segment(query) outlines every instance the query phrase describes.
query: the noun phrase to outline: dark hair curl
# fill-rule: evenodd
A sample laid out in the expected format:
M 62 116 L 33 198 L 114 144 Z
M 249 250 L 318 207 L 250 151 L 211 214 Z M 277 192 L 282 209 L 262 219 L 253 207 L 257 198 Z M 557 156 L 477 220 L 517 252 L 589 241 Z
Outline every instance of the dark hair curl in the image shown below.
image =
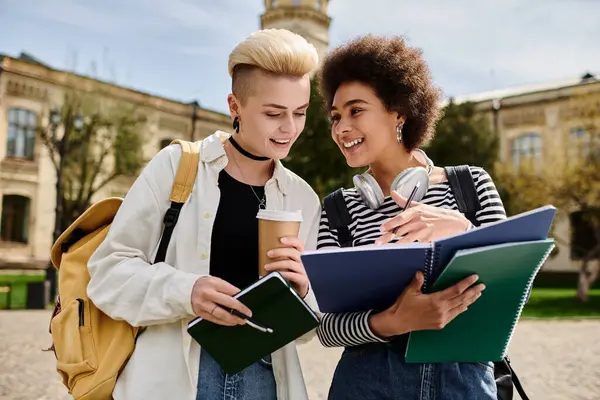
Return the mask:
M 319 87 L 327 108 L 331 107 L 336 90 L 344 83 L 357 81 L 370 86 L 383 103 L 389 112 L 397 112 L 406 118 L 402 132 L 404 146 L 410 151 L 427 143 L 433 138 L 435 126 L 441 115 L 442 91 L 433 84 L 430 71 L 424 60 L 420 49 L 408 46 L 404 38 L 396 36 L 388 37 L 366 35 L 350 41 L 332 50 L 324 59 L 319 74 Z

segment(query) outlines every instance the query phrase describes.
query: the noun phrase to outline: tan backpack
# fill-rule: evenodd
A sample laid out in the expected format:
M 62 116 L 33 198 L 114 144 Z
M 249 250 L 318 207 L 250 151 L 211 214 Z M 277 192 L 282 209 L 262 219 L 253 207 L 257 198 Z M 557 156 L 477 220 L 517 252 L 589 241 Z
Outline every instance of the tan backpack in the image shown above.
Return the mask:
M 53 246 L 51 252 L 51 260 L 58 273 L 58 295 L 50 323 L 50 331 L 53 343 L 51 348 L 54 352 L 57 360 L 57 370 L 70 395 L 76 400 L 98 400 L 111 399 L 117 378 L 129 359 L 134 349 L 137 336 L 141 331 L 122 320 L 113 320 L 97 308 L 87 296 L 87 288 L 90 278 L 87 266 L 89 259 L 107 235 L 112 221 L 122 202 L 122 198 L 110 197 L 95 203 L 64 231 Z M 166 250 L 181 208 L 191 193 L 195 182 L 199 160 L 199 150 L 194 143 L 178 140 L 173 140 L 182 147 L 182 155 L 173 184 L 170 198 L 171 206 L 166 212 L 164 220 L 164 229 L 154 263 L 165 260 Z

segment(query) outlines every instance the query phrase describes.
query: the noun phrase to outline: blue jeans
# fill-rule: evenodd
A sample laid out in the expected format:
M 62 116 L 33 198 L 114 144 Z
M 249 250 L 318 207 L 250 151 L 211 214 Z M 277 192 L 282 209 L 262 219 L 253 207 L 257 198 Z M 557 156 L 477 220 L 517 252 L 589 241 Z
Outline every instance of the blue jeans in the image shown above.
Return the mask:
M 233 375 L 227 374 L 223 371 L 216 361 L 209 355 L 207 351 L 201 351 L 197 393 L 196 400 L 276 400 L 276 385 L 271 364 L 271 357 L 269 356 L 262 360 Z
M 329 394 L 328 400 L 397 400 L 497 400 L 497 392 L 492 363 L 407 364 L 404 360 L 402 348 L 398 349 L 391 343 L 373 343 L 345 349 L 335 371 Z

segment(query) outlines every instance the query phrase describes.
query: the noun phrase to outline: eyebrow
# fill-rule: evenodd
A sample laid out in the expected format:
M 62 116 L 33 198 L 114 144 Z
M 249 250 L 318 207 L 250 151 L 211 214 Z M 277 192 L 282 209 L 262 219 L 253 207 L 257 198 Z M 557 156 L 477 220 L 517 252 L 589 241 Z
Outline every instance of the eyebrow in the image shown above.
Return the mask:
M 269 103 L 267 104 L 263 104 L 263 106 L 268 107 L 270 107 L 284 110 L 288 109 L 285 106 L 273 103 Z M 307 103 L 303 105 L 296 108 L 297 109 L 305 108 L 309 106 L 309 103 Z
M 359 99 L 353 99 L 344 103 L 343 108 L 346 108 L 352 105 L 357 104 L 362 104 L 360 103 L 368 104 L 365 100 Z M 337 110 L 337 107 L 333 106 L 332 105 L 331 110 Z

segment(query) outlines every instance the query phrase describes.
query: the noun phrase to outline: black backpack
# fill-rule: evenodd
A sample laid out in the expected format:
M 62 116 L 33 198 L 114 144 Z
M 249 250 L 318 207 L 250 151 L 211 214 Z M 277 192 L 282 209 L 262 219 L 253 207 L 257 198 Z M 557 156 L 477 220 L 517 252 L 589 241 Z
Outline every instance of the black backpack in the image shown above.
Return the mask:
M 445 167 L 451 189 L 455 197 L 459 211 L 475 226 L 480 225 L 475 216 L 481 208 L 474 181 L 468 165 Z M 337 230 L 339 243 L 343 247 L 352 247 L 352 238 L 348 226 L 352 221 L 345 202 L 341 187 L 324 198 L 324 206 L 329 222 L 330 228 Z M 494 363 L 494 372 L 498 393 L 498 400 L 513 400 L 513 383 L 522 400 L 529 400 L 517 376 L 510 363 L 510 359 L 506 357 L 502 360 Z

